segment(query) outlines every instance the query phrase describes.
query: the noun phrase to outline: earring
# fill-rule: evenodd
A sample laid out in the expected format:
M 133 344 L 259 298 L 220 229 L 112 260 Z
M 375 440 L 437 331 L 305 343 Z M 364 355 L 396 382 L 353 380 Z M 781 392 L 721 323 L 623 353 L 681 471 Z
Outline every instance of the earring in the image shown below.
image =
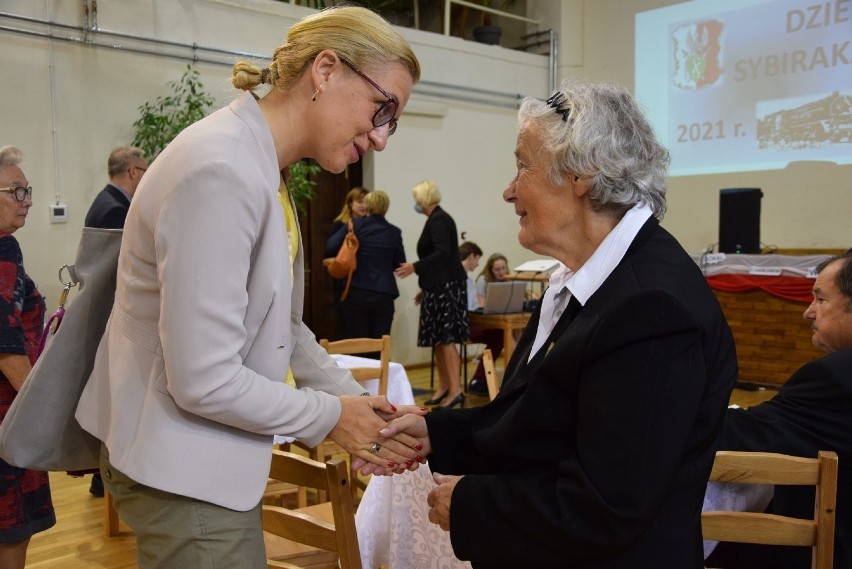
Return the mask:
M 319 92 L 320 91 L 319 88 L 317 88 L 311 99 L 312 102 L 316 102 Z

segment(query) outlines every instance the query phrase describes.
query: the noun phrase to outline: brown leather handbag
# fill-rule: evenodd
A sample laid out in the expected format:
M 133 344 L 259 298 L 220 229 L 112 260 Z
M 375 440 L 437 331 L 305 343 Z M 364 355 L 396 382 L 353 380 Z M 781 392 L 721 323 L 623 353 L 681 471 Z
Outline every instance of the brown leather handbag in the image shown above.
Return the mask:
M 327 265 L 328 272 L 333 278 L 340 279 L 346 279 L 346 284 L 340 300 L 343 301 L 347 297 L 351 282 L 352 276 L 357 267 L 357 253 L 359 246 L 359 242 L 355 233 L 351 218 L 348 223 L 348 231 L 335 258 Z

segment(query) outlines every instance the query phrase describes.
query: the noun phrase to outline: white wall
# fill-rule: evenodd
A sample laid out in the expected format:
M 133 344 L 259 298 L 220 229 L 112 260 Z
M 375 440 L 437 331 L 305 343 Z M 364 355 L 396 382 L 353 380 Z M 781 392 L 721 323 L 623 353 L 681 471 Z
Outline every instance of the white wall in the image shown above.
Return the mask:
M 59 266 L 73 261 L 84 217 L 92 199 L 107 181 L 106 160 L 111 149 L 131 142 L 139 105 L 167 93 L 166 82 L 180 78 L 187 61 L 95 47 L 84 42 L 70 43 L 0 31 L 0 145 L 15 144 L 27 154 L 24 170 L 33 186 L 35 202 L 25 228 L 16 233 L 24 252 L 25 266 L 47 299 L 49 312 L 55 308 L 61 287 L 56 276 Z M 499 250 L 515 262 L 528 258 L 515 239 L 517 221 L 499 195 L 514 172 L 515 110 L 423 94 L 436 92 L 436 87 L 417 86 L 399 128 L 385 152 L 365 157 L 365 184 L 387 191 L 391 198 L 390 220 L 403 229 L 408 258 L 416 259 L 415 246 L 425 219 L 412 210 L 411 186 L 423 179 L 434 178 L 444 195 L 443 206 L 454 216 L 460 231 L 465 231 L 488 253 Z M 104 0 L 99 3 L 98 25 L 103 30 L 267 56 L 283 41 L 290 24 L 311 10 L 265 0 Z M 424 82 L 451 84 L 493 91 L 547 96 L 547 58 L 408 29 L 401 30 L 421 60 Z M 417 289 L 415 276 L 402 282 L 394 329 L 394 359 L 407 363 L 428 360 L 429 350 L 416 348 L 418 310 L 412 301 Z M 74 26 L 82 26 L 81 2 L 6 0 L 0 8 L 2 12 Z M 222 106 L 237 94 L 230 84 L 230 66 L 198 63 L 203 83 Z M 137 41 L 56 29 L 56 33 L 96 42 L 148 47 Z M 57 201 L 67 204 L 70 216 L 67 224 L 49 224 L 48 205 Z M 47 32 L 44 26 L 0 17 L 0 25 Z M 187 52 L 160 46 L 161 53 Z M 232 63 L 237 58 L 221 55 L 215 58 Z

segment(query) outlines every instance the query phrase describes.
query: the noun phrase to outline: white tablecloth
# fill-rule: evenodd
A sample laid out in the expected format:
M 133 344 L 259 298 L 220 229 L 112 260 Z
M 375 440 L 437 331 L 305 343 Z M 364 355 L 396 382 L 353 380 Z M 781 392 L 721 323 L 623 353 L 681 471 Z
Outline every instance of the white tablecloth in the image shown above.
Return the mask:
M 390 477 L 372 477 L 356 513 L 356 523 L 363 567 L 373 569 L 383 565 L 391 569 L 470 569 L 470 564 L 455 557 L 448 533 L 428 520 L 427 494 L 435 485 L 427 464 L 420 467 L 416 472 Z M 708 482 L 702 510 L 764 511 L 773 496 L 773 486 Z M 704 558 L 712 552 L 718 542 L 704 540 Z
M 428 521 L 428 506 L 426 500 L 428 493 L 435 485 L 428 465 L 421 465 L 417 471 L 389 477 L 372 476 L 355 515 L 363 569 L 374 569 L 382 565 L 392 569 L 470 569 L 470 563 L 460 561 L 454 556 L 448 533 Z M 414 397 L 405 369 L 400 364 L 390 363 L 388 398 L 394 404 L 414 404 Z M 335 356 L 342 367 L 368 367 L 371 360 L 349 356 Z M 374 394 L 379 386 L 376 379 L 373 385 L 364 382 L 369 391 Z
M 692 254 L 691 257 L 702 270 L 705 276 L 713 276 L 723 274 L 728 274 L 774 276 L 789 276 L 815 278 L 815 267 L 821 262 L 829 257 L 829 255 L 793 255 L 771 254 L 760 255 L 750 254 L 738 254 L 711 253 L 707 254 Z
M 363 568 L 374 569 L 382 565 L 392 569 L 470 569 L 471 564 L 456 559 L 450 541 L 449 534 L 428 520 L 428 507 L 426 497 L 435 484 L 427 464 L 419 467 L 417 471 L 389 477 L 374 476 L 370 481 L 356 513 L 356 522 Z
M 711 481 L 707 484 L 702 511 L 736 511 L 763 512 L 773 497 L 774 485 L 724 483 Z M 706 559 L 715 548 L 718 543 L 717 541 L 704 540 L 704 558 Z
M 415 404 L 411 385 L 404 368 L 400 363 L 389 362 L 388 399 L 391 403 L 402 405 L 411 405 Z M 379 360 L 347 355 L 336 354 L 331 356 L 337 361 L 339 366 L 344 368 L 365 367 L 379 367 Z M 378 394 L 378 379 L 364 380 L 362 384 L 373 395 Z

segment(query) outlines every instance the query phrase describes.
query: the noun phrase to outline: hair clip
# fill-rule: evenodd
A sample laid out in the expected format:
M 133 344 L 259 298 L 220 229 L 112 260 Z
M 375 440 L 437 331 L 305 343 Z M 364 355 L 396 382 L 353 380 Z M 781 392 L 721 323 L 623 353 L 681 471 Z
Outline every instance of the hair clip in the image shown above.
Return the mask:
M 272 71 L 268 68 L 264 68 L 261 72 L 261 84 L 265 84 L 269 82 L 269 77 Z
M 567 122 L 569 116 L 571 112 L 570 106 L 567 107 L 566 96 L 560 92 L 556 92 L 549 98 L 545 101 L 547 105 L 554 108 L 557 113 L 562 114 L 563 121 Z

